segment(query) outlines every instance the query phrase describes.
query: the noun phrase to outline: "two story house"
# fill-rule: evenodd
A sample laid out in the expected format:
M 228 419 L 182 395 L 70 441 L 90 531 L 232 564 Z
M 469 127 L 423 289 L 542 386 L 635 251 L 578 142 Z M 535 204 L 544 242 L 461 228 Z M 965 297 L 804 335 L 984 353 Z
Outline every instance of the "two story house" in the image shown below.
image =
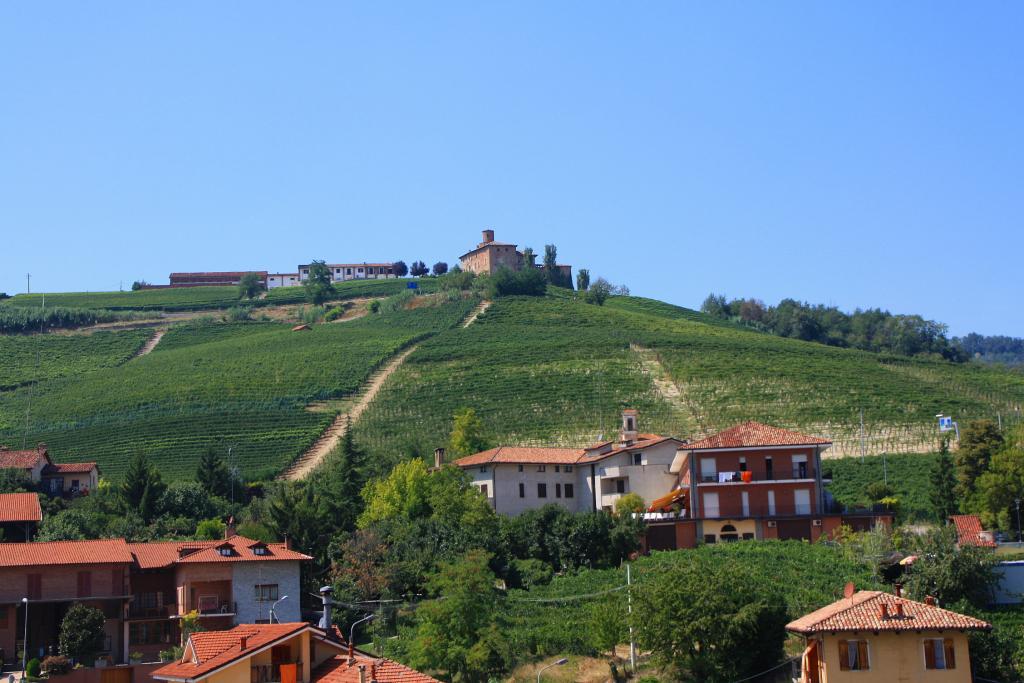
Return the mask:
M 0 469 L 13 469 L 25 472 L 32 483 L 39 485 L 42 490 L 52 496 L 71 496 L 85 494 L 97 487 L 99 479 L 99 469 L 95 462 L 54 463 L 45 444 L 41 442 L 35 449 L 23 450 L 12 450 L 0 444 Z
M 28 652 L 36 657 L 56 648 L 61 621 L 70 605 L 77 601 L 101 609 L 107 617 L 104 654 L 115 662 L 127 662 L 132 651 L 154 660 L 159 652 L 181 642 L 180 618 L 197 611 L 203 627 L 209 630 L 229 628 L 236 624 L 270 622 L 272 608 L 275 622 L 300 620 L 300 564 L 313 558 L 290 549 L 286 543 L 265 543 L 235 535 L 220 541 L 127 543 L 123 539 L 29 543 L 0 543 L 0 654 L 12 660 L 24 640 L 26 612 L 28 620 Z
M 676 486 L 652 506 L 646 542 L 651 550 L 695 546 L 697 542 L 713 543 L 747 539 L 798 539 L 815 540 L 823 534 L 830 534 L 844 524 L 859 530 L 893 522 L 891 513 L 840 513 L 825 490 L 821 472 L 821 455 L 832 443 L 825 439 L 754 422 L 747 422 L 679 448 L 670 469 L 679 476 Z
M 983 621 L 938 607 L 930 597 L 924 603 L 911 600 L 895 595 L 877 591 L 854 591 L 850 585 L 844 598 L 787 624 L 787 630 L 804 637 L 806 646 L 802 659 L 800 683 L 888 682 L 892 681 L 966 683 L 972 682 L 968 635 L 970 631 L 991 630 L 991 625 Z
M 470 474 L 474 485 L 486 496 L 496 511 L 502 514 L 514 515 L 552 502 L 573 511 L 613 510 L 616 502 L 626 493 L 635 493 L 648 503 L 673 487 L 677 477 L 669 469 L 682 442 L 676 438 L 639 432 L 637 410 L 627 409 L 622 412 L 622 424 L 617 440 L 602 441 L 584 448 L 557 448 L 502 446 L 458 459 L 453 463 Z

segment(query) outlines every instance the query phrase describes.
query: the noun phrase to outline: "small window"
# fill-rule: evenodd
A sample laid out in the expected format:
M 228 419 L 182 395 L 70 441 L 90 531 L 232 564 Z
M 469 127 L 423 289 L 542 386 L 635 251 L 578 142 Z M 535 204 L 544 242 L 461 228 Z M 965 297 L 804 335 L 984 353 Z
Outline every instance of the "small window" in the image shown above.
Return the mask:
M 716 541 L 716 536 L 713 534 L 705 534 L 704 537 L 704 543 L 709 544 L 714 544 Z
M 747 471 L 747 462 L 745 457 L 740 457 L 739 462 L 739 468 L 740 472 Z
M 232 556 L 232 548 L 229 546 L 226 546 L 218 548 L 218 552 L 221 556 L 228 557 Z
M 560 467 L 559 465 L 555 465 L 554 469 L 555 473 L 559 473 L 560 471 Z
M 561 498 L 562 491 L 562 487 L 561 483 L 556 483 L 555 486 L 555 497 L 557 498 Z
M 538 498 L 547 498 L 547 487 L 546 483 L 537 483 L 537 492 Z
M 523 483 L 519 483 L 518 485 L 519 493 L 519 497 L 521 498 L 525 498 L 525 484 Z
M 487 484 L 483 484 L 479 487 L 481 492 L 485 498 L 488 497 L 488 486 Z
M 256 601 L 261 602 L 266 602 L 277 601 L 279 596 L 278 584 L 258 584 L 254 586 L 254 596 Z
M 742 539 L 745 540 L 752 540 L 755 538 L 754 534 L 749 532 L 746 532 L 742 534 Z
M 521 463 L 517 466 L 518 472 L 522 472 L 524 471 L 524 467 Z
M 642 453 L 632 453 L 632 465 L 642 465 Z
M 955 669 L 955 655 L 953 639 L 925 639 L 924 644 L 926 668 L 932 670 L 936 670 Z
M 870 663 L 867 642 L 862 640 L 838 640 L 840 669 L 846 671 L 865 671 L 870 670 Z
M 621 494 L 625 492 L 626 487 L 625 485 L 626 483 L 624 479 L 616 479 L 616 492 Z
M 252 548 L 253 555 L 264 556 L 269 554 L 269 550 L 267 546 L 263 545 L 257 545 Z
M 566 473 L 570 473 L 574 470 L 572 465 L 565 465 L 564 468 L 564 472 Z
M 539 465 L 537 468 L 537 472 L 546 472 L 546 465 Z
M 565 498 L 574 498 L 574 485 L 570 483 L 566 483 L 564 486 L 564 492 Z
M 485 473 L 488 472 L 488 466 L 482 466 L 478 469 L 481 473 Z

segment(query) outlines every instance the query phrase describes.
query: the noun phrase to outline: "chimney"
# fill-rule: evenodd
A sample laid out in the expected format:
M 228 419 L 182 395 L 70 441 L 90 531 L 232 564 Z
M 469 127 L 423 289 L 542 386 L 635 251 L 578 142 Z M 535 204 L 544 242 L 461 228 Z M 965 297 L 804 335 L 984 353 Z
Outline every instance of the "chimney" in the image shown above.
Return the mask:
M 894 593 L 897 598 L 902 598 L 902 584 L 898 582 L 894 584 Z
M 322 615 L 317 627 L 328 634 L 328 638 L 334 636 L 334 629 L 332 621 L 331 609 L 333 602 L 331 596 L 333 589 L 330 585 L 319 588 L 319 592 L 321 596 L 322 604 Z
M 482 232 L 482 244 L 486 244 L 494 241 L 494 230 L 490 229 L 484 229 Z
M 246 650 L 247 646 L 247 636 L 245 635 L 241 635 L 239 640 L 240 644 L 240 650 L 242 651 Z
M 889 613 L 887 604 L 883 602 L 879 606 L 879 615 L 880 619 L 884 621 L 889 618 Z
M 225 529 L 224 536 L 224 541 L 236 535 L 236 527 L 235 520 L 233 516 L 229 516 Z
M 924 601 L 926 605 L 933 606 L 935 606 L 936 602 L 934 596 L 926 596 Z
M 896 617 L 899 619 L 903 619 L 905 616 L 904 609 L 904 605 L 902 601 L 896 603 Z
M 434 469 L 441 469 L 444 463 L 445 456 L 446 452 L 445 448 L 441 447 L 434 450 Z
M 366 668 L 365 664 L 358 667 L 359 677 L 359 683 L 367 683 Z
M 354 644 L 350 641 L 348 644 L 348 661 L 349 665 L 355 664 Z M 365 666 L 360 666 L 361 674 L 361 680 L 364 680 L 365 670 Z
M 638 416 L 638 412 L 634 409 L 626 409 L 622 411 L 622 422 L 620 432 L 620 442 L 626 445 L 630 445 L 638 439 L 638 428 L 637 424 Z

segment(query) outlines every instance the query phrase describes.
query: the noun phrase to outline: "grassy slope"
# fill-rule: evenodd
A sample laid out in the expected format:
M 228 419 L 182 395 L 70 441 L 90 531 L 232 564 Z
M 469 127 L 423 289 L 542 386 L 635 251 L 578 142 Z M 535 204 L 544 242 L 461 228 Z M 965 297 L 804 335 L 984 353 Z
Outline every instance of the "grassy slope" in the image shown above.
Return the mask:
M 334 415 L 328 412 L 309 412 L 304 408 L 312 401 L 339 398 L 356 392 L 371 372 L 404 345 L 458 322 L 473 305 L 472 300 L 458 302 L 374 316 L 340 324 L 318 325 L 308 332 L 292 332 L 288 324 L 264 323 L 185 325 L 172 329 L 153 353 L 124 365 L 76 377 L 55 379 L 9 393 L 0 407 L 0 441 L 48 442 L 59 461 L 84 456 L 98 461 L 106 474 L 117 477 L 129 454 L 139 449 L 150 454 L 167 478 L 191 477 L 196 457 L 211 444 L 225 449 L 232 443 L 234 460 L 247 477 L 277 472 L 316 439 Z M 22 435 L 26 411 L 31 415 L 27 438 Z
M 360 422 L 361 440 L 378 456 L 425 455 L 445 441 L 454 409 L 466 406 L 476 408 L 495 443 L 581 444 L 597 437 L 603 424 L 606 436 L 615 430 L 619 406 L 630 405 L 641 409 L 642 429 L 690 438 L 753 419 L 830 436 L 849 448 L 856 448 L 860 409 L 864 410 L 869 452 L 927 449 L 933 442 L 933 415 L 939 411 L 952 412 L 962 419 L 989 417 L 1024 402 L 1024 376 L 983 367 L 878 355 L 771 336 L 728 325 L 704 325 L 700 313 L 644 299 L 614 298 L 603 309 L 562 296 L 540 299 L 516 298 L 497 301 L 471 328 L 450 330 L 427 342 L 413 355 Z M 631 342 L 653 349 L 682 391 L 680 399 L 663 399 L 643 372 Z
M 99 332 L 89 335 L 60 335 L 0 336 L 0 391 L 31 382 L 77 374 L 98 369 L 117 366 L 130 358 L 152 334 L 152 330 L 128 330 L 116 332 Z
M 161 310 L 172 311 L 213 309 L 230 307 L 240 304 L 236 287 L 215 286 L 209 287 L 172 288 L 119 292 L 96 292 L 31 294 L 18 294 L 0 305 L 19 306 L 41 306 L 45 297 L 45 305 L 75 308 L 122 310 Z M 338 299 L 367 296 L 390 296 L 407 288 L 408 279 L 370 280 L 342 282 L 335 285 Z M 270 289 L 265 299 L 248 302 L 254 305 L 267 305 L 305 302 L 305 291 L 301 286 Z M 434 291 L 434 280 L 427 278 L 416 281 L 422 292 Z

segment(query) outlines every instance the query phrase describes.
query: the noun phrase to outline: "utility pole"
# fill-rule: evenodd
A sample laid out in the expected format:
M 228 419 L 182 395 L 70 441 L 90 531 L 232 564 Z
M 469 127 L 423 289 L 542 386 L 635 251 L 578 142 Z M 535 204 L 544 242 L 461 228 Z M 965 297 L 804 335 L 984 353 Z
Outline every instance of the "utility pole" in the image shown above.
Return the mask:
M 629 620 L 629 633 L 630 643 L 629 647 L 631 672 L 636 673 L 636 650 L 634 638 L 634 631 L 632 621 L 631 577 L 631 563 L 626 563 L 627 585 L 627 600 Z
M 1018 546 L 1021 541 L 1021 532 L 1020 509 L 1021 499 L 1016 497 L 1015 501 L 1017 521 L 1018 533 Z
M 27 284 L 27 293 L 31 294 L 31 288 L 30 286 L 31 274 L 29 273 L 26 274 Z

